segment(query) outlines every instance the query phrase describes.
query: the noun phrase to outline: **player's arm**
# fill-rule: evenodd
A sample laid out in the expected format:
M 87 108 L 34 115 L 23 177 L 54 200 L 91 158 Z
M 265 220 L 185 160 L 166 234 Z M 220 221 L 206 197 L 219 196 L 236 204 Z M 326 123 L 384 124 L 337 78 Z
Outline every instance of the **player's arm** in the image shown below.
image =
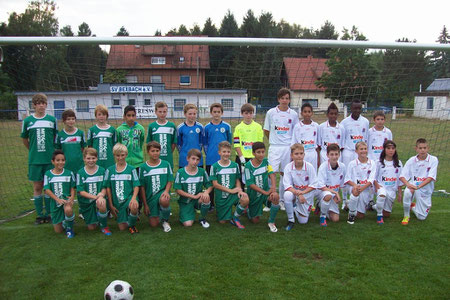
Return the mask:
M 378 190 L 381 188 L 381 187 L 379 183 L 377 182 L 379 181 L 374 181 L 374 185 L 377 191 Z
M 429 177 L 425 179 L 417 188 L 419 189 L 424 187 L 434 180 L 433 178 Z
M 311 186 L 306 186 L 308 187 L 304 190 L 299 191 L 299 193 L 300 195 L 304 195 L 314 190 L 315 190 L 315 188 Z
M 137 200 L 136 199 L 139 193 L 140 186 L 135 186 L 133 189 L 133 193 L 129 206 L 131 208 L 135 208 L 137 209 L 139 205 Z
M 264 130 L 264 136 L 265 134 L 266 138 L 269 138 L 270 134 L 270 131 L 265 129 Z
M 70 195 L 69 199 L 68 199 L 70 203 L 73 203 L 74 201 L 75 196 L 76 192 L 76 188 L 74 187 L 73 186 L 70 190 Z
M 110 212 L 116 217 L 117 217 L 118 209 L 114 207 L 112 199 L 112 192 L 110 187 L 107 187 L 106 190 L 107 195 L 108 199 L 109 206 L 110 208 Z
M 23 143 L 25 147 L 29 150 L 29 139 L 27 138 L 22 138 Z
M 140 192 L 139 194 L 141 201 L 143 204 L 144 209 L 144 213 L 145 215 L 149 215 L 150 214 L 150 210 L 146 200 L 146 194 L 145 189 L 143 185 L 142 185 L 138 188 L 140 188 Z
M 166 185 L 165 189 L 160 198 L 163 200 L 170 200 L 170 190 L 172 186 L 172 181 L 168 181 L 168 183 Z
M 399 203 L 402 203 L 403 194 L 402 193 L 402 187 L 400 186 L 398 186 L 397 191 L 397 199 Z
M 48 196 L 59 204 L 66 204 L 67 202 L 68 201 L 59 198 L 49 189 L 45 189 L 45 194 L 48 195 Z
M 175 192 L 182 197 L 193 199 L 195 200 L 200 198 L 200 193 L 196 195 L 193 195 L 188 193 L 181 189 L 176 189 Z
M 249 187 L 259 193 L 265 195 L 269 195 L 273 192 L 271 190 L 267 191 L 266 191 L 259 187 L 255 184 L 250 184 Z
M 403 184 L 413 192 L 415 190 L 417 190 L 417 186 L 416 186 L 412 184 L 408 181 L 407 181 L 405 177 L 401 176 L 399 179 Z

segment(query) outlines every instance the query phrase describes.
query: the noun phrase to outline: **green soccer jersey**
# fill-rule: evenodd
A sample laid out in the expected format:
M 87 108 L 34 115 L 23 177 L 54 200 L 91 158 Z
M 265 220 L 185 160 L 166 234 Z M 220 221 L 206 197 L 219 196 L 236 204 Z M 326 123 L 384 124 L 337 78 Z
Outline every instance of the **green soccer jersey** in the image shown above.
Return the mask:
M 270 190 L 269 179 L 269 175 L 273 173 L 273 169 L 265 157 L 262 162 L 259 166 L 254 166 L 252 161 L 248 161 L 245 165 L 245 182 L 248 196 L 252 200 L 257 198 L 263 195 L 250 188 L 250 185 L 254 184 L 260 188 L 266 191 Z
M 52 155 L 55 149 L 54 146 L 55 140 L 57 133 L 57 123 L 55 117 L 46 114 L 46 115 L 41 118 L 37 118 L 33 115 L 28 116 L 23 120 L 21 137 L 29 140 L 29 154 L 28 163 L 32 165 L 43 164 L 50 164 L 51 162 Z
M 63 169 L 63 171 L 59 174 L 54 174 L 53 170 L 49 170 L 45 173 L 44 180 L 44 190 L 49 190 L 53 192 L 58 198 L 67 200 L 71 194 L 71 188 L 76 188 L 76 181 L 73 172 L 67 169 Z M 58 208 L 62 204 L 57 204 Z
M 69 135 L 64 129 L 59 132 L 56 139 L 56 148 L 60 149 L 64 152 L 66 160 L 65 167 L 71 171 L 76 174 L 83 165 L 83 156 L 82 149 L 86 147 L 85 136 L 83 131 L 77 128 L 75 132 Z
M 99 166 L 98 165 L 95 172 L 91 174 L 87 172 L 85 167 L 81 168 L 77 173 L 77 178 L 76 176 L 77 184 L 77 191 L 78 193 L 83 191 L 95 196 L 100 193 L 103 187 L 103 182 L 105 173 L 105 169 Z M 88 204 L 95 201 L 95 199 L 91 199 L 83 197 L 78 194 L 78 200 L 80 204 Z
M 209 177 L 204 169 L 198 167 L 196 174 L 192 175 L 186 172 L 186 167 L 177 170 L 175 181 L 174 184 L 174 189 L 178 190 L 182 190 L 192 195 L 196 195 L 204 190 L 203 188 L 208 189 L 211 185 Z M 180 196 L 178 201 L 181 203 L 190 203 L 192 199 Z
M 87 139 L 87 145 L 96 149 L 98 153 L 98 165 L 106 169 L 114 164 L 114 158 L 112 150 L 114 145 L 117 143 L 117 137 L 115 128 L 109 125 L 108 129 L 101 129 L 96 125 L 95 125 L 89 129 Z
M 126 162 L 135 167 L 137 167 L 144 162 L 143 155 L 143 146 L 145 138 L 145 130 L 143 126 L 136 122 L 131 128 L 127 123 L 124 123 L 116 129 L 118 142 L 123 144 L 127 146 L 128 152 Z
M 136 170 L 132 165 L 127 164 L 123 171 L 119 172 L 116 169 L 116 165 L 114 164 L 107 169 L 105 173 L 104 180 L 105 187 L 111 189 L 112 199 L 114 205 L 118 206 L 132 198 L 134 188 L 140 186 L 138 175 Z
M 176 127 L 173 122 L 167 121 L 164 125 L 160 125 L 157 121 L 150 123 L 148 128 L 147 143 L 151 141 L 157 141 L 161 146 L 160 158 L 164 160 L 169 162 L 173 169 L 173 159 L 172 144 L 177 144 L 177 140 Z
M 173 181 L 173 172 L 170 164 L 166 161 L 160 159 L 160 163 L 156 166 L 151 166 L 146 162 L 140 166 L 139 171 L 140 184 L 145 188 L 145 193 L 148 200 L 153 196 L 165 190 L 167 184 Z
M 228 166 L 222 166 L 219 161 L 211 165 L 210 174 L 210 180 L 212 181 L 216 180 L 218 184 L 219 184 L 227 188 L 232 189 L 236 187 L 236 180 L 241 178 L 238 163 L 231 161 L 229 162 Z M 225 199 L 229 197 L 229 193 L 222 191 L 218 189 L 215 189 L 215 199 Z

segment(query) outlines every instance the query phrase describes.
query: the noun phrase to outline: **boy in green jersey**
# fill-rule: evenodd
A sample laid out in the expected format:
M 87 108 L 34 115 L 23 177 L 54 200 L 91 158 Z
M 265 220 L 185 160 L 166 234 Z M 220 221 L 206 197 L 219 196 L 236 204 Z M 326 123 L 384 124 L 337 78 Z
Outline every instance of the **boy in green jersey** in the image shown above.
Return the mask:
M 177 144 L 177 136 L 176 127 L 174 123 L 167 120 L 166 119 L 168 108 L 167 104 L 164 102 L 157 102 L 155 105 L 155 113 L 157 117 L 156 121 L 149 124 L 147 138 L 146 142 L 154 141 L 158 142 L 161 146 L 160 158 L 170 163 L 171 168 L 173 169 L 173 152 Z
M 40 93 L 32 96 L 32 102 L 35 113 L 25 118 L 22 125 L 21 137 L 25 146 L 29 150 L 28 167 L 28 179 L 33 182 L 33 191 L 34 203 L 37 215 L 35 223 L 37 225 L 50 221 L 49 212 L 50 214 L 50 198 L 46 195 L 42 196 L 45 171 L 52 169 L 51 161 L 54 150 L 54 144 L 57 133 L 57 123 L 55 117 L 46 114 L 47 103 L 47 99 L 46 95 Z M 44 209 L 43 200 L 45 200 L 45 214 Z
M 169 192 L 173 182 L 173 173 L 170 163 L 160 159 L 161 145 L 155 141 L 147 143 L 146 149 L 150 159 L 139 167 L 139 176 L 141 185 L 140 190 L 140 196 L 144 205 L 144 213 L 149 216 L 149 223 L 151 227 L 156 227 L 159 223 L 161 218 L 164 232 L 169 232 L 171 229 L 170 225 L 168 221 L 171 213 L 170 204 L 170 196 Z
M 126 159 L 126 162 L 134 167 L 138 167 L 144 162 L 143 153 L 142 147 L 144 142 L 145 130 L 143 126 L 136 122 L 136 110 L 134 106 L 129 105 L 124 108 L 124 120 L 125 122 L 116 129 L 117 132 L 118 142 L 124 144 L 128 149 L 128 155 Z
M 65 168 L 71 171 L 76 175 L 78 171 L 83 165 L 83 151 L 86 146 L 85 137 L 84 132 L 76 127 L 75 128 L 76 117 L 75 112 L 69 109 L 62 113 L 62 118 L 64 125 L 64 129 L 59 132 L 56 141 L 56 149 L 62 149 L 65 155 L 66 161 Z
M 94 112 L 96 120 L 96 125 L 92 126 L 88 131 L 87 141 L 87 145 L 97 150 L 98 154 L 98 165 L 106 169 L 114 164 L 113 147 L 117 142 L 117 137 L 115 128 L 107 124 L 107 120 L 109 115 L 107 108 L 103 105 L 97 105 Z
M 245 168 L 245 179 L 247 190 L 250 200 L 248 211 L 248 216 L 253 223 L 258 223 L 263 210 L 262 208 L 263 204 L 270 208 L 270 214 L 268 222 L 268 225 L 271 232 L 277 232 L 277 228 L 275 224 L 275 218 L 280 208 L 279 203 L 280 197 L 276 190 L 276 178 L 272 168 L 265 156 L 265 145 L 261 142 L 257 142 L 252 145 L 253 159 L 246 163 Z
M 107 226 L 107 220 L 108 214 L 105 197 L 106 195 L 106 190 L 103 185 L 103 182 L 105 173 L 105 169 L 96 164 L 98 159 L 97 151 L 92 148 L 86 148 L 83 153 L 83 157 L 85 166 L 78 171 L 77 176 L 77 187 L 79 207 L 80 213 L 82 213 L 86 224 L 87 224 L 88 230 L 94 230 L 99 222 L 100 224 L 101 231 L 107 236 L 111 235 L 111 232 Z
M 209 223 L 205 220 L 210 207 L 210 203 L 209 194 L 212 190 L 212 186 L 209 177 L 204 169 L 198 167 L 202 156 L 201 152 L 197 149 L 191 149 L 187 155 L 187 159 L 188 165 L 178 170 L 175 178 L 174 187 L 176 191 L 180 196 L 178 201 L 180 208 L 180 221 L 185 227 L 189 227 L 193 225 L 195 219 L 196 209 L 200 209 L 201 213 L 199 221 L 203 228 L 209 228 Z
M 104 182 L 106 188 L 110 210 L 113 215 L 117 218 L 118 228 L 122 231 L 128 228 L 129 232 L 132 234 L 138 233 L 136 226 L 138 210 L 139 205 L 137 201 L 137 197 L 139 190 L 140 182 L 135 168 L 126 163 L 126 158 L 128 153 L 127 148 L 125 145 L 118 143 L 113 147 L 113 152 L 116 163 L 108 168 L 105 173 Z
M 60 150 L 55 150 L 51 160 L 54 167 L 53 169 L 46 172 L 44 178 L 44 190 L 47 195 L 54 200 L 50 203 L 51 211 L 51 218 L 55 232 L 61 233 L 65 230 L 68 238 L 74 238 L 73 226 L 74 220 L 73 205 L 75 194 L 76 183 L 74 174 L 69 170 L 64 168 L 65 162 L 65 158 L 64 153 Z
M 220 156 L 220 160 L 213 164 L 210 171 L 210 176 L 215 192 L 215 206 L 218 220 L 221 224 L 229 221 L 241 230 L 245 228 L 240 222 L 239 218 L 242 214 L 249 203 L 248 195 L 242 191 L 240 180 L 241 175 L 240 170 L 240 166 L 235 162 L 230 161 L 231 151 L 231 144 L 227 141 L 223 141 L 219 143 L 218 152 Z M 233 216 L 232 212 L 233 206 L 237 206 Z

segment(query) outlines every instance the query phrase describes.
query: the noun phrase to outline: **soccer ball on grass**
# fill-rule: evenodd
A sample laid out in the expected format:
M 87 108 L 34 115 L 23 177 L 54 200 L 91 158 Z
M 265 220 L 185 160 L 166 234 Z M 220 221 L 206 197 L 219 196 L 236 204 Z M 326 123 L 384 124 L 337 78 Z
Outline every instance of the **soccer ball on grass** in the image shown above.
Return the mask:
M 132 287 L 128 282 L 120 280 L 116 280 L 112 282 L 111 282 L 105 290 L 104 295 L 104 299 L 107 300 L 132 300 L 134 296 L 134 291 Z

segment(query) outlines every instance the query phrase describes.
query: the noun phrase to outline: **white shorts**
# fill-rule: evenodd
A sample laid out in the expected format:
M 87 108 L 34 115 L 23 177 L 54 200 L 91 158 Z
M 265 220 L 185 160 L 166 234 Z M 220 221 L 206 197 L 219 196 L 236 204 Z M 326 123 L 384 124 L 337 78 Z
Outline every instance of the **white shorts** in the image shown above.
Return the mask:
M 377 197 L 379 197 L 379 195 L 385 195 L 385 200 L 383 210 L 387 211 L 387 212 L 391 213 L 392 211 L 393 204 L 396 197 L 396 192 L 391 190 L 387 190 L 383 187 L 381 187 L 377 192 Z
M 339 207 L 337 203 L 333 200 L 333 196 L 334 196 L 331 192 L 327 191 L 322 191 L 318 190 L 318 197 L 320 205 L 321 205 L 324 200 L 323 199 L 328 195 L 332 196 L 332 198 L 329 203 L 330 203 L 329 209 L 329 213 L 330 211 L 336 214 L 339 214 Z M 328 213 L 327 216 L 328 217 L 329 217 Z
M 432 196 L 429 192 L 425 193 L 421 190 L 420 189 L 415 191 L 412 197 L 411 201 L 416 200 L 416 204 L 415 208 L 416 214 L 420 215 L 424 219 L 427 217 L 431 208 L 432 204 L 431 202 Z M 407 195 L 407 193 L 411 193 L 409 189 L 407 187 L 405 190 L 405 194 L 404 199 Z
M 290 152 L 290 146 L 275 146 L 271 145 L 270 147 L 269 145 L 268 157 L 268 161 L 269 163 L 272 167 L 274 172 L 283 172 L 284 169 L 287 164 L 291 161 Z
M 371 187 L 369 187 L 361 193 L 358 197 L 359 198 L 357 204 L 357 212 L 364 214 L 366 213 L 366 208 L 368 204 L 373 198 L 373 193 Z M 349 192 L 352 193 L 352 188 L 351 186 Z
M 317 168 L 318 158 L 317 151 L 315 150 L 313 151 L 309 151 L 305 152 L 305 155 L 304 160 L 312 164 L 314 168 L 316 171 L 317 173 L 318 166 Z
M 344 149 L 341 154 L 342 154 L 342 161 L 346 167 L 347 166 L 348 166 L 351 161 L 356 159 L 357 157 L 357 155 L 355 151 L 347 150 L 349 149 Z
M 295 204 L 294 211 L 296 212 L 303 216 L 308 217 L 311 211 L 314 204 L 314 198 L 317 194 L 317 190 L 314 190 L 310 192 L 304 195 L 306 202 L 302 204 L 299 201 L 297 197 L 295 200 L 294 206 Z

